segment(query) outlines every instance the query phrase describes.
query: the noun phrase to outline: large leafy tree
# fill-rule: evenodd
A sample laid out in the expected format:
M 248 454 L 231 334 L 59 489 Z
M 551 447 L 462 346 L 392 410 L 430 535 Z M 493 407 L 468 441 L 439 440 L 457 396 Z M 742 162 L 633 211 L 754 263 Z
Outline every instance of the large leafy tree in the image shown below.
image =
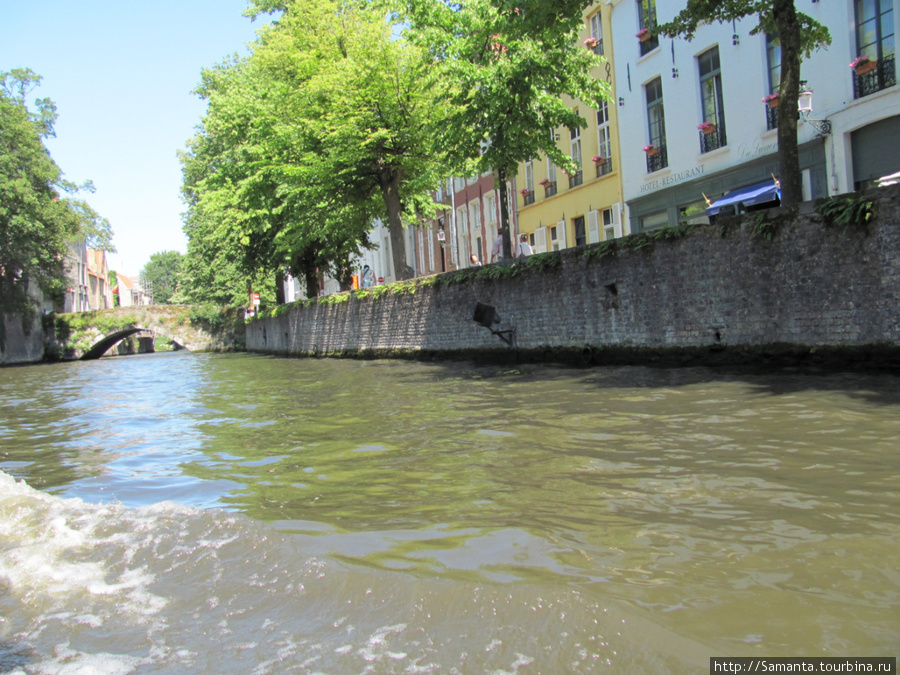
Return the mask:
M 44 139 L 54 136 L 54 124 L 57 118 L 55 105 L 48 98 L 36 99 L 33 111 L 26 100 L 42 79 L 30 70 L 17 69 L 0 74 L 0 314 L 21 316 L 27 320 L 35 309 L 35 303 L 28 293 L 28 283 L 35 283 L 47 297 L 59 298 L 64 287 L 63 260 L 69 243 L 85 239 L 89 247 L 113 251 L 110 225 L 79 197 L 80 192 L 93 190 L 89 182 L 79 186 L 66 180 L 44 145 Z M 0 331 L 5 323 L 0 319 Z
M 302 151 L 295 166 L 297 204 L 328 225 L 322 237 L 327 242 L 342 224 L 368 229 L 372 216 L 379 216 L 388 223 L 396 279 L 409 278 L 411 271 L 404 260 L 403 217 L 429 205 L 427 196 L 447 167 L 440 154 L 435 154 L 431 136 L 442 126 L 448 106 L 436 105 L 432 61 L 427 51 L 395 36 L 380 3 L 351 0 L 256 0 L 256 12 L 281 11 L 280 17 L 262 35 L 253 57 L 269 74 L 270 81 L 280 87 L 278 95 L 282 125 L 301 139 Z
M 557 146 L 551 131 L 558 127 L 586 127 L 585 119 L 566 97 L 593 106 L 611 98 L 609 84 L 591 76 L 591 69 L 601 64 L 598 57 L 578 43 L 577 32 L 582 24 L 582 13 L 592 0 L 472 0 L 463 4 L 438 0 L 398 0 L 391 5 L 409 26 L 408 37 L 429 50 L 440 76 L 436 83 L 449 107 L 449 118 L 436 138 L 437 150 L 451 153 L 457 164 L 474 161 L 479 171 L 495 170 L 500 184 L 501 229 L 505 257 L 511 257 L 511 245 L 506 180 L 515 173 L 520 162 L 545 154 L 570 173 L 579 168 Z
M 701 24 L 716 22 L 730 22 L 753 16 L 759 21 L 750 34 L 762 32 L 776 35 L 781 47 L 781 75 L 777 134 L 782 202 L 786 206 L 794 206 L 802 200 L 801 177 L 799 163 L 797 110 L 800 90 L 801 61 L 804 55 L 808 57 L 812 50 L 830 44 L 830 35 L 827 29 L 810 17 L 796 10 L 795 0 L 687 0 L 687 6 L 672 21 L 658 26 L 657 32 L 673 37 L 682 35 L 690 41 Z
M 163 251 L 152 254 L 141 272 L 142 279 L 149 284 L 152 290 L 154 302 L 158 304 L 169 304 L 175 294 L 179 284 L 183 257 L 179 251 Z

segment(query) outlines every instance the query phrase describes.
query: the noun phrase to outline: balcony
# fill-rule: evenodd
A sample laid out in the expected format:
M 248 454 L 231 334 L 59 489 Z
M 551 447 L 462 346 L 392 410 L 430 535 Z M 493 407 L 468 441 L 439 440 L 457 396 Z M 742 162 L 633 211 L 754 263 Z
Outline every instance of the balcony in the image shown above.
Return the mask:
M 875 69 L 869 72 L 863 74 L 853 73 L 854 83 L 854 98 L 858 99 L 877 92 L 896 84 L 895 59 L 894 54 L 890 54 L 877 61 L 877 65 Z
M 643 39 L 639 42 L 640 50 L 640 56 L 644 56 L 659 46 L 659 39 L 657 35 L 651 35 L 648 39 Z
M 557 181 L 552 181 L 554 182 L 549 182 L 543 183 L 545 190 L 545 198 L 551 197 L 557 194 Z
M 667 153 L 665 145 L 656 146 L 654 153 L 648 152 L 646 157 L 647 161 L 647 172 L 650 173 L 660 170 L 668 166 L 667 157 Z
M 530 191 L 523 193 L 523 206 L 527 206 L 534 203 L 535 199 L 534 192 Z
M 573 175 L 569 176 L 569 189 L 579 186 L 583 184 L 583 172 L 580 170 Z
M 724 126 L 720 125 L 713 125 L 714 129 L 710 132 L 700 131 L 699 136 L 701 153 L 706 153 L 719 148 L 723 147 L 727 144 Z
M 595 163 L 596 171 L 596 177 L 598 178 L 611 173 L 612 169 L 612 165 L 610 160 L 606 159 L 601 163 Z
M 767 130 L 772 130 L 778 128 L 778 108 L 765 104 L 766 118 L 766 126 Z

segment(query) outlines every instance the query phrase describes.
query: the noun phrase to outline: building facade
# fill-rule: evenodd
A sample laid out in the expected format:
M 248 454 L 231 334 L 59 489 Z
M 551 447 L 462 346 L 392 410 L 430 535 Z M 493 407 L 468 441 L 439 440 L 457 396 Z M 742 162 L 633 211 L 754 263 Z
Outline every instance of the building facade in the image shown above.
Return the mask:
M 598 108 L 578 101 L 566 100 L 566 104 L 577 110 L 586 122 L 586 127 L 575 129 L 553 129 L 552 133 L 559 148 L 574 160 L 580 169 L 573 175 L 567 175 L 547 157 L 536 158 L 520 164 L 516 183 L 520 230 L 528 234 L 534 251 L 538 253 L 604 241 L 626 234 L 620 165 L 620 143 L 618 129 L 619 112 L 612 102 L 606 101 Z M 614 88 L 614 55 L 611 26 L 612 6 L 606 2 L 598 2 L 585 9 L 579 43 L 604 58 L 604 62 L 592 75 L 604 80 Z
M 622 179 L 630 231 L 637 232 L 668 225 L 708 221 L 707 207 L 732 192 L 771 182 L 777 188 L 779 166 L 777 151 L 777 110 L 763 100 L 777 93 L 780 80 L 780 46 L 773 35 L 750 35 L 758 22 L 752 18 L 730 24 L 712 24 L 699 27 L 692 41 L 655 37 L 644 40 L 641 32 L 671 20 L 685 5 L 679 0 L 619 0 L 610 4 L 615 45 L 616 100 L 620 113 L 622 146 Z M 879 177 L 899 170 L 900 105 L 894 68 L 894 38 L 897 20 L 891 0 L 848 0 L 844 2 L 797 1 L 797 8 L 829 28 L 833 43 L 802 62 L 801 73 L 812 104 L 798 112 L 798 141 L 804 200 L 865 188 Z M 861 53 L 877 61 L 877 69 L 861 75 L 849 66 Z M 885 154 L 885 141 L 895 149 Z

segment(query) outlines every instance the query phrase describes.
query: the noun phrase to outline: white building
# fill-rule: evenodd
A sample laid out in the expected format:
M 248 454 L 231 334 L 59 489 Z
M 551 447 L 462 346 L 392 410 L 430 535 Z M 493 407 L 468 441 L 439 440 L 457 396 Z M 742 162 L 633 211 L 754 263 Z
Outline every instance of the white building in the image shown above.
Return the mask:
M 616 93 L 619 116 L 622 178 L 630 231 L 637 232 L 662 226 L 706 220 L 706 197 L 714 201 L 729 191 L 767 182 L 778 176 L 776 116 L 762 99 L 778 89 L 780 78 L 780 48 L 764 34 L 750 35 L 757 22 L 751 18 L 732 24 L 713 24 L 699 27 L 692 42 L 661 37 L 642 42 L 637 33 L 672 19 L 686 4 L 680 0 L 611 0 Z M 898 19 L 891 0 L 796 0 L 797 8 L 830 28 L 832 46 L 815 52 L 801 65 L 801 76 L 812 91 L 813 110 L 802 114 L 798 128 L 804 200 L 865 188 L 880 176 L 900 171 L 900 98 L 894 68 L 894 40 Z M 848 65 L 861 53 L 878 60 L 876 71 L 858 76 Z M 705 134 L 697 128 L 706 121 L 717 126 L 713 133 Z M 651 145 L 659 151 L 651 156 L 643 149 Z

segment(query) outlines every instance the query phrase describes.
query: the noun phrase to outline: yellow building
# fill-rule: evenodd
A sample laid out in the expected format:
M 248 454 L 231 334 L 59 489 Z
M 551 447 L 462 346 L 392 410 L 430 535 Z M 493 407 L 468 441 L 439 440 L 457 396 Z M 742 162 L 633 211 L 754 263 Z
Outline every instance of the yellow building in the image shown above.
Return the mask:
M 529 235 L 535 252 L 544 252 L 602 241 L 623 235 L 623 194 L 620 176 L 616 105 L 610 100 L 599 109 L 574 101 L 566 101 L 580 112 L 587 122 L 587 127 L 580 129 L 557 128 L 554 132 L 559 148 L 566 154 L 572 157 L 582 170 L 569 177 L 548 158 L 540 158 L 520 164 L 517 179 L 517 199 L 519 231 Z M 606 58 L 612 58 L 610 14 L 613 6 L 597 1 L 586 9 L 579 41 Z M 604 62 L 593 75 L 610 83 L 611 91 L 615 92 L 612 63 Z

